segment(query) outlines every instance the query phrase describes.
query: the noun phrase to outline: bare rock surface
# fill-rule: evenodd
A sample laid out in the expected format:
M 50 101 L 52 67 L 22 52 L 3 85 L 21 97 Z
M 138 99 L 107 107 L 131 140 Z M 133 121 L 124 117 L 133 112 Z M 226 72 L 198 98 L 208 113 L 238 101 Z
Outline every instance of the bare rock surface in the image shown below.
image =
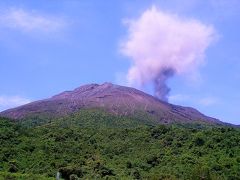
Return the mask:
M 206 116 L 195 109 L 188 107 L 184 107 L 171 104 L 162 101 L 152 96 L 133 88 L 107 83 L 103 84 L 92 84 L 84 85 L 71 91 L 66 91 L 47 99 L 37 101 L 15 108 L 4 111 L 0 113 L 0 116 L 16 119 L 22 119 L 31 116 L 36 116 L 41 115 L 53 117 L 57 117 L 67 115 L 78 111 L 84 108 L 90 109 L 93 108 L 100 108 L 117 115 L 127 115 L 149 117 L 160 123 L 172 123 L 177 122 L 181 123 L 204 122 L 213 124 L 222 122 L 219 120 Z

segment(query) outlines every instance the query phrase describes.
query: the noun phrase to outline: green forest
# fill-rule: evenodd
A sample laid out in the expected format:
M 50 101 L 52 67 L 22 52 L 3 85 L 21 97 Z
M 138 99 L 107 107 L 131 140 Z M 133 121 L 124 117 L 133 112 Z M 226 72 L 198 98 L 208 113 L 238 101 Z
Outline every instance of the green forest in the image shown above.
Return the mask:
M 61 179 L 70 179 L 72 180 L 81 179 L 191 179 L 195 180 L 206 179 L 220 180 L 225 179 L 235 180 L 240 179 L 240 129 L 228 126 L 210 126 L 203 124 L 181 124 L 161 125 L 143 120 L 127 117 L 115 116 L 99 110 L 82 110 L 72 115 L 65 117 L 50 119 L 42 117 L 33 117 L 16 122 L 5 118 L 0 118 L 0 180 L 9 179 L 13 180 L 24 179 L 43 179 L 55 179 L 58 171 L 61 175 Z

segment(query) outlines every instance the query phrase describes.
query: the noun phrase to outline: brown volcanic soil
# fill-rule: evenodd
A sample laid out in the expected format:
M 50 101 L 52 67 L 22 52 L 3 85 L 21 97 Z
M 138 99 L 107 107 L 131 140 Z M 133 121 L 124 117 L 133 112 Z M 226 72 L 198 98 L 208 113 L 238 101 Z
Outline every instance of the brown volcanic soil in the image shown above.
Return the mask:
M 205 122 L 213 124 L 221 124 L 221 121 L 213 118 L 208 117 L 204 115 L 195 109 L 187 107 L 183 107 L 175 105 L 170 104 L 162 101 L 154 97 L 143 92 L 133 88 L 116 85 L 109 83 L 105 83 L 101 85 L 95 84 L 91 84 L 82 86 L 72 91 L 66 91 L 52 97 L 48 99 L 37 101 L 12 109 L 7 110 L 0 113 L 0 116 L 6 117 L 14 119 L 22 119 L 31 116 L 35 116 L 42 115 L 52 117 L 57 117 L 67 115 L 76 112 L 81 109 L 86 108 L 100 108 L 105 110 L 111 113 L 119 115 L 124 115 L 141 116 L 145 118 L 148 117 L 160 123 L 172 123 L 177 122 L 182 123 L 201 122 Z

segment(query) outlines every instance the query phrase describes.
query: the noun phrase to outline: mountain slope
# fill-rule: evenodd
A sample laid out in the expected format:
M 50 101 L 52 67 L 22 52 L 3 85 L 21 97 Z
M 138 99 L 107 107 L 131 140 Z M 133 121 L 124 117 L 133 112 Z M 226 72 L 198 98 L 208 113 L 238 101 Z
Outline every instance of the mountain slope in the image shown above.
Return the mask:
M 12 109 L 1 112 L 0 116 L 16 119 L 23 119 L 29 117 L 43 116 L 48 117 L 57 117 L 69 115 L 82 109 L 86 109 L 99 108 L 116 115 L 125 115 L 148 119 L 156 121 L 160 123 L 182 123 L 201 122 L 214 124 L 221 123 L 221 122 L 213 118 L 207 117 L 195 109 L 191 108 L 174 105 L 164 102 L 152 96 L 133 88 L 116 85 L 109 83 L 105 83 L 101 85 L 95 84 L 90 84 L 79 87 L 72 91 L 66 91 L 47 99 L 34 102 Z

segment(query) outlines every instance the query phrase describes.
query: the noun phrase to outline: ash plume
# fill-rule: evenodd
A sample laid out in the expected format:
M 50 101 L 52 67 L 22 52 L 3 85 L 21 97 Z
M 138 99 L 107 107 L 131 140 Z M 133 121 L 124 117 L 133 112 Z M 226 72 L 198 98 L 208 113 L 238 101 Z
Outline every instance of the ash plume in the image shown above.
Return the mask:
M 121 44 L 121 50 L 122 54 L 128 57 L 131 62 L 131 66 L 128 71 L 127 77 L 128 84 L 132 86 L 143 86 L 150 83 L 154 84 L 155 96 L 162 100 L 167 101 L 170 89 L 167 85 L 167 80 L 173 76 L 197 71 L 199 66 L 204 63 L 205 53 L 206 50 L 211 43 L 217 36 L 216 32 L 212 26 L 204 24 L 197 20 L 193 19 L 181 18 L 174 14 L 164 12 L 154 7 L 147 9 L 138 19 L 124 20 L 128 28 L 128 34 Z
M 167 85 L 166 83 L 167 79 L 174 75 L 174 70 L 172 69 L 166 69 L 162 70 L 159 74 L 154 80 L 154 90 L 155 94 L 154 95 L 160 99 L 164 101 L 168 101 L 168 98 L 167 97 L 170 91 L 170 89 Z

